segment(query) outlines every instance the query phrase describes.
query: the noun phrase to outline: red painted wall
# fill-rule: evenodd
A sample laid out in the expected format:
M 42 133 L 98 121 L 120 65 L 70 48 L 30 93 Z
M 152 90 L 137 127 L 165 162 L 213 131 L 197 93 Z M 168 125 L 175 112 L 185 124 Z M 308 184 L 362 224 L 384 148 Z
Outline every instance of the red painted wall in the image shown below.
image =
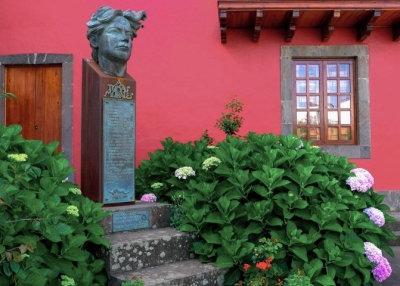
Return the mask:
M 159 142 L 169 136 L 183 142 L 199 139 L 204 130 L 208 129 L 211 136 L 221 140 L 225 136 L 213 126 L 223 111 L 223 105 L 229 101 L 231 94 L 236 94 L 244 104 L 243 115 L 245 119 L 241 134 L 251 131 L 280 133 L 281 119 L 280 90 L 280 47 L 287 44 L 284 40 L 284 30 L 262 30 L 259 43 L 253 43 L 249 32 L 228 30 L 228 44 L 221 44 L 216 0 L 189 1 L 185 0 L 163 1 L 135 0 L 93 1 L 12 0 L 2 4 L 0 22 L 0 54 L 37 53 L 66 53 L 74 55 L 73 82 L 73 165 L 77 169 L 76 178 L 79 184 L 80 178 L 81 63 L 83 58 L 90 58 L 91 51 L 86 36 L 86 23 L 99 6 L 106 5 L 121 9 L 144 10 L 148 13 L 148 19 L 144 22 L 145 28 L 138 31 L 138 36 L 133 43 L 133 53 L 128 65 L 128 73 L 137 80 L 137 164 L 147 157 L 147 153 L 161 147 Z M 375 28 L 364 43 L 370 47 L 370 75 L 372 159 L 351 160 L 359 166 L 368 169 L 375 178 L 375 190 L 400 190 L 400 182 L 396 180 L 398 173 L 397 167 L 400 160 L 400 132 L 398 111 L 400 104 L 400 43 L 392 41 L 391 29 Z M 320 30 L 297 30 L 292 45 L 321 45 Z M 329 45 L 356 45 L 356 30 L 335 30 Z

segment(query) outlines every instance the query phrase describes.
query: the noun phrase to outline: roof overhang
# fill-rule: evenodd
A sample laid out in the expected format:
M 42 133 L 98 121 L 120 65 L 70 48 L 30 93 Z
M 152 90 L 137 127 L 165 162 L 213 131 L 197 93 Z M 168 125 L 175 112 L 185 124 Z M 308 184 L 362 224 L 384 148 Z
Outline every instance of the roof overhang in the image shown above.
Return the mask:
M 392 28 L 393 34 L 393 41 L 400 41 L 400 1 L 396 0 L 372 0 L 364 1 L 344 0 L 340 1 L 322 0 L 297 0 L 287 1 L 283 0 L 279 1 L 275 0 L 218 0 L 218 8 L 222 43 L 227 43 L 227 30 L 232 29 L 248 29 L 252 31 L 252 40 L 257 43 L 260 36 L 261 29 L 265 28 L 274 29 L 284 29 L 285 33 L 285 41 L 289 42 L 293 39 L 297 28 L 321 28 L 321 41 L 327 42 L 334 32 L 335 28 L 357 28 L 357 34 L 356 38 L 358 42 L 364 41 L 371 33 L 374 27 L 388 27 Z

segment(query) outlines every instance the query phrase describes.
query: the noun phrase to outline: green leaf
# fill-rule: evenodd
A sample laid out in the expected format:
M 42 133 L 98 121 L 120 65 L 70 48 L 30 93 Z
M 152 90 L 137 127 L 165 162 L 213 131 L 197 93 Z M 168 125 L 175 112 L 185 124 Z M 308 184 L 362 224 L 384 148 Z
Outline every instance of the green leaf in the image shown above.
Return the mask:
M 189 224 L 183 224 L 185 225 L 181 225 L 179 228 L 180 231 L 185 232 L 196 232 L 198 231 L 193 225 Z
M 14 261 L 12 261 L 10 262 L 10 266 L 11 270 L 15 273 L 19 273 L 18 272 L 20 269 L 20 264 Z
M 334 281 L 330 276 L 326 275 L 321 275 L 312 280 L 313 283 L 319 283 L 319 285 L 324 286 L 334 286 L 336 285 Z
M 262 227 L 261 223 L 256 222 L 252 221 L 246 228 L 244 235 L 247 236 L 250 234 L 258 234 L 262 232 L 263 231 L 263 227 Z
M 73 248 L 69 249 L 61 256 L 72 261 L 84 261 L 87 259 L 88 253 L 85 251 L 78 248 Z
M 221 235 L 218 233 L 204 233 L 204 232 L 200 234 L 204 239 L 207 243 L 214 244 L 218 244 L 218 245 L 222 244 L 222 242 Z
M 103 227 L 98 224 L 90 224 L 86 226 L 86 229 L 91 233 L 95 235 L 99 235 L 101 236 L 105 234 L 105 231 Z
M 342 232 L 342 227 L 338 223 L 332 222 L 334 223 L 328 223 L 323 225 L 322 228 L 322 229 L 327 230 L 329 230 L 337 232 Z
M 317 259 L 313 259 L 310 263 L 305 263 L 304 266 L 304 270 L 306 275 L 311 279 L 315 276 L 313 275 L 319 275 L 323 266 L 323 264 L 321 260 L 316 258 Z
M 215 264 L 217 267 L 224 268 L 229 268 L 233 266 L 234 264 L 234 263 L 231 257 L 225 254 L 223 254 L 218 256 L 216 261 Z
M 206 218 L 205 221 L 209 223 L 224 224 L 225 222 L 225 221 L 222 216 L 221 213 L 217 212 L 211 212 L 213 213 L 209 213 Z
M 303 247 L 298 246 L 294 246 L 289 249 L 297 256 L 297 257 L 306 262 L 308 262 L 307 250 Z
M 240 279 L 241 273 L 240 269 L 238 268 L 231 268 L 225 273 L 224 277 L 224 281 L 225 285 L 233 285 Z
M 55 230 L 61 235 L 65 235 L 72 234 L 74 230 L 68 225 L 64 223 L 60 223 L 55 226 Z

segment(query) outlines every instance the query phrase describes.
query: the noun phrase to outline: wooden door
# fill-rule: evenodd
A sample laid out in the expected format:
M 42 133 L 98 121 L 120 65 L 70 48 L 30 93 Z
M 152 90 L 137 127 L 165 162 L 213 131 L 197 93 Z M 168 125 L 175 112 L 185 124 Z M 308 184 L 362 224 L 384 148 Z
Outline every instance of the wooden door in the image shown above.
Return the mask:
M 7 92 L 12 92 L 17 96 L 17 100 L 10 99 L 5 101 L 5 125 L 18 124 L 22 126 L 22 136 L 26 139 L 43 140 L 46 144 L 52 141 L 57 141 L 61 143 L 61 127 L 62 71 L 62 66 L 58 64 L 54 65 L 24 65 L 6 66 L 5 73 L 5 87 Z M 61 151 L 61 144 L 57 149 Z

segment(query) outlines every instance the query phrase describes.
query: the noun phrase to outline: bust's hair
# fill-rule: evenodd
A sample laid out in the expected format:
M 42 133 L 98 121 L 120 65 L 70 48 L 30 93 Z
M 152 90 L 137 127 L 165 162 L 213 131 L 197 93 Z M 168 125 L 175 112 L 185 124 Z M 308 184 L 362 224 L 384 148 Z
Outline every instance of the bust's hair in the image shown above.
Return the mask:
M 91 17 L 90 21 L 86 23 L 88 28 L 87 35 L 87 39 L 89 40 L 92 51 L 92 57 L 98 64 L 98 47 L 94 47 L 91 40 L 101 34 L 106 26 L 119 15 L 127 19 L 132 29 L 133 33 L 133 37 L 137 37 L 136 31 L 140 28 L 144 27 L 139 21 L 145 20 L 147 17 L 146 11 L 141 11 L 137 12 L 130 10 L 124 10 L 114 9 L 110 7 L 106 6 L 101 6 Z

